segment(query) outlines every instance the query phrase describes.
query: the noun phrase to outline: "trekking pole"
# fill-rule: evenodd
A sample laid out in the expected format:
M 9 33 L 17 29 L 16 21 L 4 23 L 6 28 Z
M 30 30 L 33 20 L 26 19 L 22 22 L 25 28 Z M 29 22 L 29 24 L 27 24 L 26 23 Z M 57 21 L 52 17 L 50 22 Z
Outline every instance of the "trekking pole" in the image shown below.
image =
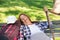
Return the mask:
M 44 11 L 45 11 L 48 23 L 48 26 L 51 31 L 53 40 L 55 40 L 54 33 L 54 32 L 51 27 L 50 22 L 50 20 L 47 7 L 44 7 Z

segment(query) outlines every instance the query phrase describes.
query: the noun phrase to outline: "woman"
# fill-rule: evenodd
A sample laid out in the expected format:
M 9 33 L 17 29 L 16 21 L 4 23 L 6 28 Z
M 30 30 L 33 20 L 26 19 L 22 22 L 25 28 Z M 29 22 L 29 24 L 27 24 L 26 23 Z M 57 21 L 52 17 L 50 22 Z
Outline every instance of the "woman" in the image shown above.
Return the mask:
M 20 40 L 24 40 L 24 37 L 26 37 L 26 40 L 52 40 L 47 36 L 46 35 L 42 30 L 41 32 L 41 25 L 39 24 L 37 25 L 31 22 L 30 18 L 26 15 L 24 14 L 20 14 L 19 17 L 18 21 L 19 20 L 20 20 L 22 25 L 21 24 L 20 31 Z M 47 26 L 46 24 L 45 26 Z M 40 25 L 40 26 L 39 27 L 39 25 Z

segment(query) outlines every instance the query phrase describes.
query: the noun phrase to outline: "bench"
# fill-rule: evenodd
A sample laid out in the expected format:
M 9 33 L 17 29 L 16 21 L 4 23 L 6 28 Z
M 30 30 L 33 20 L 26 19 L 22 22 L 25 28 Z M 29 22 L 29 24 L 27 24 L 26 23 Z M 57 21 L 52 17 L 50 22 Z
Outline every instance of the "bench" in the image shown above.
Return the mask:
M 53 25 L 52 28 L 54 32 L 54 36 L 56 37 L 60 37 L 60 20 L 54 20 L 56 21 L 52 21 Z M 52 36 L 51 33 L 50 29 L 46 29 L 46 31 L 44 32 L 46 32 L 48 36 Z
M 60 37 L 60 20 L 55 20 L 57 21 L 52 21 L 53 25 L 52 28 L 54 32 L 55 37 Z M 45 33 L 49 36 L 51 36 L 51 32 L 49 28 L 45 30 Z M 3 24 L 7 24 L 5 23 L 0 23 L 0 28 Z M 34 23 L 38 23 L 40 21 L 33 21 L 35 22 L 31 22 Z M 43 22 L 45 22 L 44 20 Z

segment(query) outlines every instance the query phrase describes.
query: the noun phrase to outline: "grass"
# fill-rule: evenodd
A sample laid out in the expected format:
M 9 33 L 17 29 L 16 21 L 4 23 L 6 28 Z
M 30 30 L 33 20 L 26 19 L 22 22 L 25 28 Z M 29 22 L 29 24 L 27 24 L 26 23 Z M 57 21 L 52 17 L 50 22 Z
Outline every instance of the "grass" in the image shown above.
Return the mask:
M 1 19 L 0 17 L 0 22 L 7 22 L 4 20 L 7 16 L 12 15 L 13 15 L 17 17 L 20 15 L 18 14 L 24 13 L 28 15 L 28 17 L 29 15 L 32 21 L 39 20 L 37 21 L 43 20 L 41 21 L 46 21 L 46 17 L 44 11 L 43 12 L 43 7 L 46 5 L 49 9 L 52 8 L 53 8 L 53 1 L 51 0 L 0 0 L 0 15 Z M 60 16 L 58 16 L 53 14 L 49 14 L 49 15 L 51 18 L 51 20 L 56 20 L 60 20 Z M 42 2 L 43 2 L 43 3 L 42 4 Z M 56 19 L 56 18 L 57 18 L 58 19 Z
M 60 40 L 60 37 L 56 37 L 55 40 Z

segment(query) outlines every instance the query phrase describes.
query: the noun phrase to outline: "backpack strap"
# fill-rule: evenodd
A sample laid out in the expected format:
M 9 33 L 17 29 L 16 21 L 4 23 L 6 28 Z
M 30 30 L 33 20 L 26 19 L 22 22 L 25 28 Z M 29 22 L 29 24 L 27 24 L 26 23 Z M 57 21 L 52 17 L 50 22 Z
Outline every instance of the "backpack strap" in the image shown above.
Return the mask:
M 4 34 L 4 33 L 8 27 L 7 27 L 6 23 L 5 25 L 3 25 L 1 29 L 0 34 Z
M 5 32 L 6 33 L 11 29 L 12 25 L 11 24 Z

